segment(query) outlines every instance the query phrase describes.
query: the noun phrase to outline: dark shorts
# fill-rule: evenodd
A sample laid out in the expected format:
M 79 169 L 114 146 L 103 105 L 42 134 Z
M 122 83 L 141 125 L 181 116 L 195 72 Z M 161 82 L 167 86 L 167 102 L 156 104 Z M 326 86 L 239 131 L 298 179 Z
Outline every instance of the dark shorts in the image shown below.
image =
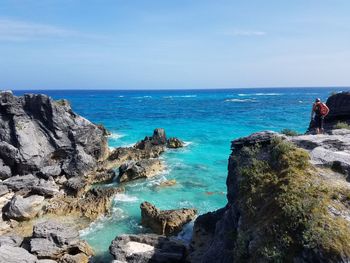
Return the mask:
M 323 129 L 324 119 L 324 117 L 319 115 L 316 115 L 314 119 L 315 121 L 315 128 Z

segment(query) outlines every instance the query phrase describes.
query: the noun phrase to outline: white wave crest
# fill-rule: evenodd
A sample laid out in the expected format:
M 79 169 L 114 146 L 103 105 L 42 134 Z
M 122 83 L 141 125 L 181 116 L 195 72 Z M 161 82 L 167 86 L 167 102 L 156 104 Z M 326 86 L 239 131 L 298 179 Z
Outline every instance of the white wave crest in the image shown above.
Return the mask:
M 194 98 L 198 96 L 196 95 L 176 95 L 172 96 L 165 96 L 162 98 Z
M 110 136 L 109 134 L 109 138 L 117 140 L 115 139 L 119 139 L 125 136 L 124 134 L 123 134 L 112 132 Z
M 138 198 L 134 196 L 130 196 L 126 194 L 120 193 L 119 193 L 115 195 L 114 200 L 116 202 L 134 202 L 138 201 Z
M 256 102 L 256 100 L 254 99 L 226 99 L 225 102 Z
M 249 94 L 244 93 L 241 93 L 237 95 L 242 97 L 247 96 L 280 96 L 284 94 L 281 93 L 253 93 L 251 94 L 247 93 Z

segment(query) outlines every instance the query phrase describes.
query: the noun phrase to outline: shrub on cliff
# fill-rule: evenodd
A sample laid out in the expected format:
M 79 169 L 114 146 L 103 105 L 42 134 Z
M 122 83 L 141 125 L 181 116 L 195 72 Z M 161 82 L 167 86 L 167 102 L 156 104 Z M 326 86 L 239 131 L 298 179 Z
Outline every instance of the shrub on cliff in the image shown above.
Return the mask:
M 345 122 L 339 122 L 332 128 L 337 129 L 346 129 L 350 130 L 350 125 Z
M 296 131 L 291 129 L 286 128 L 282 130 L 281 133 L 287 136 L 296 136 L 300 134 Z
M 309 162 L 309 156 L 307 152 L 277 137 L 268 147 L 246 147 L 240 151 L 245 155 L 246 162 L 239 162 L 239 183 L 236 204 L 241 212 L 240 226 L 233 235 L 235 241 L 234 258 L 238 261 L 267 262 L 288 262 L 306 255 L 310 258 L 318 258 L 323 257 L 337 263 L 344 257 L 350 257 L 350 225 L 344 218 L 331 215 L 329 208 L 336 206 L 339 210 L 350 195 L 348 190 L 338 189 L 324 183 L 316 174 L 314 169 Z

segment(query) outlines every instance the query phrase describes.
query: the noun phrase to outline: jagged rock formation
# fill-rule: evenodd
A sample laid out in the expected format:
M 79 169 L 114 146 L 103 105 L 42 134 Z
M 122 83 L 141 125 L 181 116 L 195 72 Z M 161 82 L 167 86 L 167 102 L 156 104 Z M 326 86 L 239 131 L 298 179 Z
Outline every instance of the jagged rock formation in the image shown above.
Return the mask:
M 154 233 L 161 235 L 167 235 L 165 236 L 173 235 L 181 231 L 183 226 L 187 223 L 194 219 L 197 213 L 197 209 L 190 209 L 182 208 L 184 209 L 166 210 L 159 210 L 153 205 L 148 202 L 144 202 L 140 205 L 141 211 L 141 216 L 142 222 L 141 222 L 143 226 L 151 228 Z
M 55 101 L 45 95 L 41 95 L 27 94 L 22 97 L 17 97 L 9 92 L 0 92 L 0 148 L 1 170 L 0 174 L 2 179 L 16 175 L 21 175 L 39 173 L 52 176 L 65 175 L 69 177 L 85 174 L 95 168 L 98 161 L 104 159 L 108 153 L 107 141 L 103 130 L 82 117 L 73 112 L 68 102 L 64 100 L 59 101 Z
M 107 212 L 114 193 L 120 191 L 107 189 L 89 190 L 92 183 L 115 176 L 112 171 L 101 166 L 107 158 L 109 153 L 107 145 L 106 131 L 102 126 L 98 126 L 73 112 L 68 102 L 64 100 L 56 101 L 45 95 L 40 95 L 29 94 L 19 97 L 14 96 L 11 92 L 0 92 L 0 181 L 0 206 L 2 210 L 0 222 L 0 233 L 9 232 L 14 225 L 13 219 L 17 221 L 29 220 L 44 213 L 54 213 L 58 212 L 73 213 L 95 219 L 102 213 Z M 58 209 L 52 209 L 59 199 L 61 201 Z
M 186 248 L 185 244 L 178 240 L 174 238 L 168 238 L 164 236 L 152 234 L 142 234 L 138 235 L 123 235 L 116 238 L 112 243 L 109 249 L 115 260 L 119 263 L 144 263 L 148 262 L 161 263 L 166 263 L 185 262 L 186 252 Z
M 159 172 L 163 170 L 163 167 L 162 162 L 156 159 L 145 159 L 147 160 L 136 161 L 138 162 L 132 161 L 130 161 L 123 164 L 119 167 L 119 174 L 118 178 L 120 182 L 125 182 L 142 178 L 147 178 L 152 177 L 159 173 Z
M 16 263 L 20 262 L 31 263 L 59 262 L 62 263 L 66 262 L 77 263 L 87 263 L 93 254 L 92 250 L 85 241 L 80 240 L 78 232 L 72 228 L 53 221 L 45 221 L 34 225 L 32 236 L 25 240 L 18 236 L 0 236 L 0 262 L 10 262 Z
M 193 262 L 348 262 L 350 258 L 350 201 L 348 197 L 350 193 L 350 185 L 344 179 L 325 177 L 327 171 L 316 169 L 310 162 L 309 154 L 304 150 L 297 147 L 283 136 L 272 132 L 261 132 L 232 142 L 232 153 L 229 159 L 229 171 L 227 181 L 227 196 L 228 202 L 225 208 L 198 217 L 195 224 L 189 259 Z
M 350 92 L 343 92 L 332 95 L 328 98 L 326 104 L 329 108 L 330 110 L 329 114 L 325 117 L 324 124 L 324 128 L 326 132 L 328 131 L 332 131 L 337 123 L 341 122 L 350 124 Z M 308 133 L 313 133 L 314 131 L 313 122 L 311 122 L 309 127 L 308 129 Z

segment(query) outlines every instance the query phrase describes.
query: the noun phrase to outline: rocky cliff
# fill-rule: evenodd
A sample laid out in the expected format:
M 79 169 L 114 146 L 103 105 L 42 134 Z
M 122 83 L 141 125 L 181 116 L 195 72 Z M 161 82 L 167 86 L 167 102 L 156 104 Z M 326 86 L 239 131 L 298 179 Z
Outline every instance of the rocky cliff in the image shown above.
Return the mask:
M 93 124 L 89 121 L 73 112 L 69 104 L 66 100 L 55 101 L 45 95 L 41 95 L 27 94 L 21 97 L 16 97 L 10 92 L 0 92 L 0 179 L 6 179 L 14 175 L 35 174 L 39 174 L 43 177 L 66 175 L 67 177 L 71 177 L 84 174 L 95 168 L 97 162 L 105 158 L 108 152 L 107 142 L 104 129 L 99 126 Z
M 349 181 L 350 149 L 350 130 L 333 130 L 333 125 L 339 121 L 349 121 L 350 112 L 349 103 L 345 103 L 350 97 L 346 92 L 329 98 L 328 103 L 332 109 L 328 120 L 327 135 L 308 135 L 289 137 L 272 132 L 262 132 L 232 141 L 232 153 L 229 158 L 227 185 L 227 205 L 222 209 L 198 217 L 195 223 L 188 261 L 194 262 L 350 262 L 350 185 Z

